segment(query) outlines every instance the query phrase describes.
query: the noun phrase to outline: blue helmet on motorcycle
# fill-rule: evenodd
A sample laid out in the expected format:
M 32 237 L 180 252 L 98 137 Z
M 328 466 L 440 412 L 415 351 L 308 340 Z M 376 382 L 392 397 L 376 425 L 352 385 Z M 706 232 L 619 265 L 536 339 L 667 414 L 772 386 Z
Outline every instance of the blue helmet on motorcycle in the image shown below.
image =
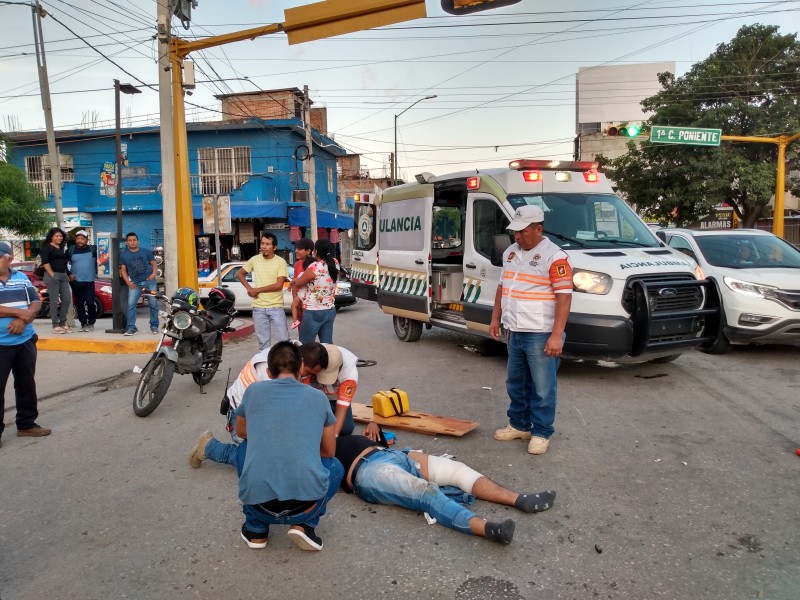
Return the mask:
M 183 287 L 176 290 L 173 294 L 170 301 L 171 306 L 193 313 L 197 312 L 199 305 L 199 297 L 196 291 L 190 288 Z

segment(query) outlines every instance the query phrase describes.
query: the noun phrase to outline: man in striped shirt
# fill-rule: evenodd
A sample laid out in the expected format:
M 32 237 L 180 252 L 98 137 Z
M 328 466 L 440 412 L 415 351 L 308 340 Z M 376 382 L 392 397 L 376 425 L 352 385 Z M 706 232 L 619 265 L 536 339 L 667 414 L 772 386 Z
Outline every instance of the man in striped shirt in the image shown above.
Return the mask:
M 557 370 L 565 337 L 564 331 L 570 309 L 572 288 L 572 271 L 566 253 L 544 235 L 544 212 L 539 206 L 527 205 L 517 209 L 508 228 L 514 232 L 515 242 L 504 253 L 501 280 L 498 286 L 490 326 L 490 335 L 499 341 L 501 324 L 508 330 L 508 348 L 507 387 L 510 403 L 508 411 L 509 425 L 495 431 L 495 440 L 529 440 L 528 453 L 537 455 L 546 453 L 553 431 L 557 399 Z
M 13 373 L 16 398 L 16 424 L 18 437 L 39 437 L 49 435 L 52 431 L 36 424 L 38 399 L 36 394 L 35 371 L 37 357 L 36 336 L 32 324 L 41 306 L 38 294 L 25 274 L 9 268 L 14 255 L 10 246 L 7 242 L 0 242 L 0 417 L 4 414 L 5 406 L 4 391 L 9 375 Z M 5 426 L 0 418 L 0 448 L 2 444 L 1 437 Z

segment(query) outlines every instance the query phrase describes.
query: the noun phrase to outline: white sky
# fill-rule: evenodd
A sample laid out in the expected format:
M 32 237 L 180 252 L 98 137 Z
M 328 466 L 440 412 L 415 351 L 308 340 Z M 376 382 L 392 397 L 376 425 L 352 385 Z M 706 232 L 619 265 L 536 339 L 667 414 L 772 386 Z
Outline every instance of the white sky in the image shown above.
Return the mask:
M 674 61 L 679 75 L 731 38 L 742 25 L 756 23 L 779 25 L 783 34 L 800 30 L 800 1 L 686 0 L 526 0 L 514 6 L 462 18 L 442 13 L 438 0 L 428 0 L 428 19 L 290 47 L 283 33 L 193 54 L 198 80 L 227 79 L 198 85 L 187 106 L 188 120 L 214 120 L 220 117 L 214 94 L 308 86 L 316 106 L 328 106 L 328 131 L 351 152 L 363 154 L 362 166 L 376 176 L 388 170 L 388 155 L 393 150 L 394 117 L 421 97 L 434 94 L 439 97 L 421 102 L 398 118 L 399 176 L 406 179 L 424 170 L 439 174 L 474 167 L 504 166 L 516 157 L 569 159 L 575 132 L 575 76 L 579 67 Z M 76 129 L 96 116 L 104 127 L 114 126 L 113 78 L 132 84 L 157 84 L 156 44 L 153 40 L 156 0 L 52 0 L 42 3 L 53 16 L 86 40 L 82 41 L 50 17 L 43 20 L 55 128 Z M 0 2 L 0 129 L 44 129 L 36 68 L 30 7 Z M 173 29 L 181 38 L 204 37 L 284 20 L 283 9 L 310 1 L 230 0 L 200 0 L 188 32 L 173 19 Z M 146 125 L 158 121 L 158 93 L 143 87 L 143 94 L 122 97 L 123 125 Z M 618 90 L 609 82 L 608 103 L 629 102 L 631 89 Z M 86 41 L 118 64 L 114 65 L 89 47 Z

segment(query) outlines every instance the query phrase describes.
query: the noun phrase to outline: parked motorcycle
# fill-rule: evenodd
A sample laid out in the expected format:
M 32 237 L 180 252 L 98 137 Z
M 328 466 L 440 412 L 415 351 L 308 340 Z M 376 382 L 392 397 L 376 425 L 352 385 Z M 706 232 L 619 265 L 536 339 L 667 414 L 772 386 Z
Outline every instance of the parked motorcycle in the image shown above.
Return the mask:
M 228 288 L 214 287 L 209 293 L 205 309 L 201 308 L 197 292 L 190 288 L 180 288 L 169 298 L 162 294 L 149 291 L 162 305 L 160 315 L 165 322 L 161 338 L 155 351 L 142 372 L 141 378 L 135 390 L 133 402 L 133 410 L 137 416 L 146 417 L 156 409 L 166 394 L 171 383 L 174 373 L 183 374 L 191 373 L 194 380 L 201 388 L 212 380 L 222 360 L 222 337 L 224 332 L 234 331 L 229 327 L 235 313 L 235 295 Z

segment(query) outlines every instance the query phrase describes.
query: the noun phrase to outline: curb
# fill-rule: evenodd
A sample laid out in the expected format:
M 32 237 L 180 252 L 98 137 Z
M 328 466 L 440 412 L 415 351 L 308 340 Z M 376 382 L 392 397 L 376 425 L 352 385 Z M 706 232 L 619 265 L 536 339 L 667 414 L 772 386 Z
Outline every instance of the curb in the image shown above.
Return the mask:
M 67 339 L 63 336 L 53 337 L 44 337 L 40 336 L 36 346 L 39 351 L 59 351 L 89 353 L 126 354 L 148 354 L 154 352 L 158 344 L 157 339 L 150 340 L 134 339 L 117 339 L 124 336 L 113 334 L 108 335 L 113 335 L 112 339 L 89 338 L 85 337 L 77 338 L 71 336 Z M 238 319 L 244 323 L 233 332 L 223 334 L 223 341 L 227 342 L 233 339 L 244 338 L 254 333 L 254 325 L 249 319 Z

